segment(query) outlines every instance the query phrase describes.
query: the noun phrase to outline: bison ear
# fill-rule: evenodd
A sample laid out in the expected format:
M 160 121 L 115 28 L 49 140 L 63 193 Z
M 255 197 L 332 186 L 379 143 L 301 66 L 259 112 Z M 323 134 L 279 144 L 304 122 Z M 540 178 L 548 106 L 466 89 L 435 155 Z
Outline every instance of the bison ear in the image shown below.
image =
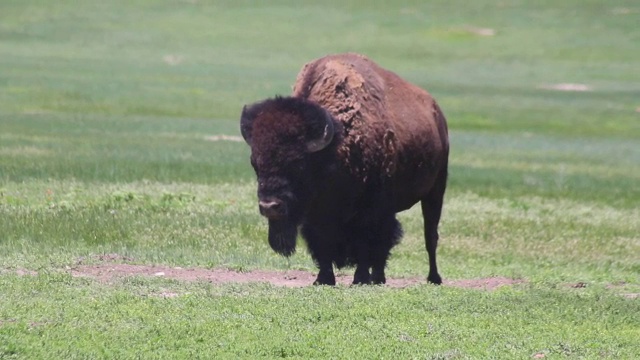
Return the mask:
M 331 142 L 333 138 L 335 131 L 334 125 L 332 117 L 326 110 L 322 109 L 322 115 L 324 122 L 324 128 L 323 133 L 314 139 L 309 140 L 306 144 L 307 152 L 316 152 L 321 150 L 328 146 Z
M 244 105 L 242 111 L 240 125 L 241 134 L 244 139 L 248 145 L 251 145 L 251 132 L 255 115 L 247 105 Z

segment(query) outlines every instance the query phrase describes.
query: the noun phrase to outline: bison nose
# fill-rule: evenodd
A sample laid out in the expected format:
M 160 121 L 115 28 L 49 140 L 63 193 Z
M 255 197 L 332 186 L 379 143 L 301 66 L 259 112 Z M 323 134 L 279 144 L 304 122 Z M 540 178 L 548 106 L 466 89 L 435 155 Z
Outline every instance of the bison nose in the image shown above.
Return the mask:
M 259 201 L 259 207 L 261 215 L 271 219 L 276 219 L 284 216 L 286 211 L 284 204 L 281 200 L 275 199 L 273 200 L 269 200 L 267 201 L 263 200 Z

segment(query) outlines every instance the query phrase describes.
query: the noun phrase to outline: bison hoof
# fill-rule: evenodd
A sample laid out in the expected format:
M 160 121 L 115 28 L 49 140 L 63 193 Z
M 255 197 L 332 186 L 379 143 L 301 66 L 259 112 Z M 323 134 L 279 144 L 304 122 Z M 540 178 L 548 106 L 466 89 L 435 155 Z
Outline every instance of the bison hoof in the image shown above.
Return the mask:
M 314 281 L 313 285 L 316 286 L 324 285 L 325 286 L 335 286 L 335 281 L 333 282 L 322 282 L 317 280 L 315 281 Z
M 442 279 L 439 274 L 435 273 L 437 274 L 429 274 L 427 278 L 428 282 L 437 285 L 441 285 L 442 283 Z
M 371 284 L 371 277 L 369 272 L 368 269 L 364 270 L 360 269 L 356 269 L 353 280 L 352 284 L 355 285 L 367 285 Z
M 318 276 L 316 280 L 314 281 L 313 285 L 320 285 L 335 286 L 336 284 L 335 277 L 331 277 L 327 276 L 328 277 L 322 277 Z
M 384 285 L 386 283 L 386 279 L 384 276 L 380 278 L 372 278 L 372 284 L 377 285 Z
M 353 286 L 368 285 L 372 284 L 371 283 L 370 281 L 358 281 L 354 280 L 352 283 Z

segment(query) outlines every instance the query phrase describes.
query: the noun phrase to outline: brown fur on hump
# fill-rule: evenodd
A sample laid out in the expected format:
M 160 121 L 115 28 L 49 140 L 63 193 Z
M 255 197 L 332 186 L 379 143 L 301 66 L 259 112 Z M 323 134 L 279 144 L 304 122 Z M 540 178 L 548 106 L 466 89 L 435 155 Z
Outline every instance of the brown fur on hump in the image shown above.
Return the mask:
M 343 124 L 343 142 L 338 149 L 339 156 L 352 173 L 363 181 L 373 176 L 392 175 L 396 162 L 395 134 L 386 105 L 385 92 L 387 85 L 384 78 L 378 73 L 379 67 L 367 58 L 357 54 L 343 54 L 345 55 L 328 56 L 306 64 L 298 75 L 293 91 L 293 96 L 306 98 L 317 103 L 326 109 Z
M 327 56 L 306 64 L 299 73 L 293 89 L 293 96 L 306 98 L 319 104 L 329 111 L 335 118 L 344 124 L 343 143 L 338 150 L 340 157 L 352 173 L 364 182 L 369 177 L 382 175 L 393 176 L 403 156 L 403 148 L 418 148 L 424 145 L 424 139 L 430 137 L 439 137 L 432 132 L 436 131 L 434 117 L 433 100 L 427 92 L 403 80 L 395 74 L 382 68 L 364 56 L 357 54 L 340 54 Z M 425 131 L 425 123 L 432 123 L 433 129 Z

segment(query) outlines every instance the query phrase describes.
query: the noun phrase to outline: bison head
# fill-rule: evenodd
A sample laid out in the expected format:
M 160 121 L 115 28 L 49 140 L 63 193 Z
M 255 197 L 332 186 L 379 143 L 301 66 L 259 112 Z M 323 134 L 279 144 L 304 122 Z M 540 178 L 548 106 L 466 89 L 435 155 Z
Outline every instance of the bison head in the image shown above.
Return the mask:
M 269 242 L 273 250 L 288 257 L 295 251 L 297 230 L 306 210 L 306 206 L 314 191 L 318 188 L 323 166 L 326 162 L 327 153 L 333 143 L 336 124 L 330 114 L 320 106 L 307 100 L 291 97 L 284 98 L 276 97 L 243 108 L 241 119 L 241 134 L 251 149 L 251 163 L 257 176 L 259 212 L 269 220 Z

